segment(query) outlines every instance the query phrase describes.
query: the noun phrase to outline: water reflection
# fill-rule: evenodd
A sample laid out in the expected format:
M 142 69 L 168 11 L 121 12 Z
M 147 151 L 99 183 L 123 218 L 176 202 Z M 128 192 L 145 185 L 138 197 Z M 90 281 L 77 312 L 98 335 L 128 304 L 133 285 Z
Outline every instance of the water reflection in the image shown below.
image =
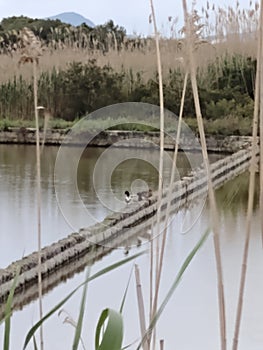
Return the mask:
M 216 199 L 219 207 L 222 211 L 229 212 L 236 216 L 240 212 L 245 214 L 247 209 L 247 203 L 249 191 L 249 172 L 244 172 L 246 173 L 240 175 L 234 179 L 226 183 L 220 190 L 216 192 Z M 256 174 L 255 184 L 254 199 L 254 212 L 259 206 L 259 176 L 260 175 Z
M 61 212 L 54 189 L 54 165 L 57 157 L 58 147 L 45 147 L 42 157 L 41 166 L 42 175 L 41 179 L 42 193 L 42 236 L 43 246 L 47 245 L 64 237 L 74 231 L 92 224 L 97 221 L 101 221 L 110 211 L 117 209 L 108 207 L 113 194 L 119 200 L 123 199 L 123 190 L 130 187 L 134 179 L 142 179 L 149 187 L 156 188 L 157 178 L 157 171 L 150 165 L 158 162 L 158 152 L 154 150 L 143 150 L 115 149 L 111 151 L 111 157 L 107 157 L 95 180 L 93 172 L 96 162 L 106 150 L 102 148 L 89 148 L 85 150 L 79 164 L 78 171 L 78 180 L 79 196 L 75 198 L 70 190 L 70 180 L 60 183 L 65 210 Z M 1 241 L 5 243 L 0 245 L 0 267 L 4 267 L 13 261 L 36 250 L 37 244 L 36 234 L 37 230 L 36 215 L 36 171 L 35 150 L 34 146 L 24 145 L 0 145 L 0 207 Z M 108 171 L 115 158 L 120 157 L 125 151 L 128 158 L 134 158 L 118 165 L 111 175 L 110 182 L 106 182 Z M 189 170 L 189 161 L 182 152 L 179 156 L 179 171 L 181 175 Z M 166 161 L 164 167 L 164 180 L 168 182 L 170 169 L 169 161 Z M 195 154 L 190 163 L 200 164 L 201 154 Z M 103 195 L 106 200 L 105 206 L 97 195 Z M 99 189 L 96 194 L 94 187 L 95 182 L 99 184 Z M 91 215 L 87 215 L 87 211 L 83 211 L 86 207 Z M 148 162 L 139 160 L 147 158 Z

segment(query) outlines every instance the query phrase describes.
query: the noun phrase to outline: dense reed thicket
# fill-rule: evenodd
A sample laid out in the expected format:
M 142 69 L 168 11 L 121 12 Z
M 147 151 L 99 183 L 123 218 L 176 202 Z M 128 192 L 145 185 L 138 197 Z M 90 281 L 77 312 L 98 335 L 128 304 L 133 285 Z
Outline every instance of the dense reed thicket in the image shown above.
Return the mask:
M 71 121 L 97 109 L 115 103 L 131 101 L 159 104 L 158 79 L 157 73 L 150 79 L 145 80 L 142 72 L 135 73 L 131 70 L 116 72 L 108 65 L 100 66 L 95 59 L 86 61 L 88 63 L 76 62 L 70 63 L 66 69 L 58 69 L 54 68 L 50 71 L 42 72 L 38 80 L 39 103 L 47 108 L 53 117 Z M 199 71 L 200 98 L 204 117 L 208 120 L 216 120 L 222 118 L 233 118 L 250 119 L 253 112 L 253 100 L 254 96 L 253 85 L 255 75 L 256 63 L 252 58 L 237 56 L 226 57 L 219 65 L 215 62 L 209 64 L 206 71 L 203 69 Z M 24 78 L 20 75 L 0 84 L 0 118 L 11 120 L 33 119 L 34 115 L 33 104 L 33 80 Z M 183 84 L 184 74 L 180 69 L 170 70 L 164 81 L 164 98 L 166 107 L 178 115 Z M 186 93 L 185 106 L 185 115 L 189 117 L 194 115 L 192 92 L 189 88 Z

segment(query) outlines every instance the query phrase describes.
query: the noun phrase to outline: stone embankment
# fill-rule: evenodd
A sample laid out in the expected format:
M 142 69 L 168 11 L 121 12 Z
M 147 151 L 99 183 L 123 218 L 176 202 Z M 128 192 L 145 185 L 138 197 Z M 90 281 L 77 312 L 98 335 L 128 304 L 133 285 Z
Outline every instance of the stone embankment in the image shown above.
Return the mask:
M 153 217 L 157 210 L 157 194 L 153 193 L 151 197 L 142 201 L 132 203 L 121 213 L 116 213 L 105 218 L 102 222 L 91 227 L 80 229 L 78 233 L 73 233 L 67 237 L 41 250 L 41 259 L 42 263 L 41 268 L 43 278 L 49 276 L 60 268 L 70 263 L 89 252 L 89 254 L 94 251 L 94 247 L 103 247 L 109 250 L 116 246 L 125 245 L 127 240 L 135 236 L 145 228 L 145 220 Z M 5 269 L 0 270 L 0 301 L 6 299 L 13 282 L 17 267 L 21 268 L 16 291 L 23 289 L 28 285 L 36 282 L 38 277 L 38 253 L 34 252 L 21 260 L 13 263 Z M 172 189 L 171 211 L 175 212 L 187 204 L 191 204 L 194 199 L 207 194 L 207 179 L 205 170 L 202 167 L 194 171 L 188 176 L 183 178 L 175 183 Z M 251 149 L 241 150 L 211 165 L 212 179 L 215 187 L 220 187 L 226 182 L 247 170 L 249 166 L 251 158 Z M 164 215 L 167 204 L 167 198 L 168 188 L 163 193 L 163 199 L 161 205 L 161 210 Z M 147 240 L 152 238 L 150 235 Z
M 113 145 L 117 142 L 121 142 L 121 147 L 131 147 L 132 143 L 128 139 L 137 139 L 133 146 L 142 148 L 151 147 L 151 143 L 160 144 L 158 132 L 121 131 L 113 131 L 109 130 L 98 133 L 100 134 L 86 132 L 80 133 L 76 139 L 78 140 L 79 144 L 85 144 L 85 140 L 90 139 L 89 146 L 106 147 Z M 251 143 L 251 137 L 243 136 L 229 136 L 225 137 L 221 136 L 207 136 L 207 147 L 210 152 L 215 152 L 234 153 L 241 149 L 247 148 Z M 36 140 L 36 129 L 32 128 L 23 128 L 10 128 L 4 131 L 0 131 L 0 143 L 13 144 L 35 144 Z M 68 130 L 61 130 L 53 129 L 51 130 L 47 130 L 45 137 L 45 145 L 60 145 L 68 134 Z M 194 135 L 184 135 L 180 141 L 180 149 L 186 151 L 192 151 L 200 148 L 199 141 L 192 136 Z M 176 135 L 171 133 L 171 135 L 165 134 L 165 150 L 174 150 Z M 40 131 L 40 139 L 42 143 L 44 136 L 43 131 Z M 141 143 L 137 141 L 141 139 Z

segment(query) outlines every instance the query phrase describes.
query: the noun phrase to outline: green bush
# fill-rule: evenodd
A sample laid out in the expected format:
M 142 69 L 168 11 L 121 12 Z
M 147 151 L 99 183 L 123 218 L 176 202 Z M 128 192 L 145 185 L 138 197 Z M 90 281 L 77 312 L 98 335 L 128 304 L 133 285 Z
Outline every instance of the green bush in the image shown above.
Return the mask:
M 208 119 L 216 119 L 220 118 L 225 117 L 231 114 L 234 109 L 236 104 L 234 100 L 230 100 L 222 99 L 217 102 L 211 101 L 206 105 L 206 115 Z
M 95 60 L 90 60 L 86 63 L 73 62 L 64 70 L 58 71 L 54 68 L 51 72 L 41 72 L 38 82 L 38 97 L 39 103 L 47 108 L 54 119 L 53 124 L 55 128 L 60 128 L 59 124 L 64 125 L 57 120 L 63 120 L 69 123 L 102 107 L 122 102 L 146 102 L 155 105 L 159 104 L 158 74 L 148 80 L 144 81 L 142 72 L 134 74 L 132 70 L 128 71 L 115 72 L 109 65 L 100 67 Z M 254 71 L 254 63 L 248 59 L 228 59 L 223 62 L 223 66 L 219 69 L 216 61 L 207 68 L 206 72 L 198 72 L 198 80 L 202 112 L 207 128 L 207 132 L 219 134 L 226 133 L 245 134 L 250 133 L 249 127 L 253 113 L 254 103 L 249 76 L 253 77 Z M 33 79 L 27 81 L 20 76 L 0 85 L 0 129 L 8 128 L 11 121 L 13 126 L 18 119 L 20 125 L 27 124 L 26 120 L 34 120 L 33 97 Z M 177 115 L 179 114 L 184 74 L 181 70 L 170 70 L 169 74 L 164 81 L 164 100 L 166 108 Z M 187 87 L 185 99 L 184 115 L 190 119 L 195 116 L 195 112 L 191 87 Z M 172 119 L 169 123 L 169 130 L 175 130 L 174 122 Z M 131 129 L 138 129 L 137 125 L 130 125 Z M 228 72 L 231 77 L 226 77 Z

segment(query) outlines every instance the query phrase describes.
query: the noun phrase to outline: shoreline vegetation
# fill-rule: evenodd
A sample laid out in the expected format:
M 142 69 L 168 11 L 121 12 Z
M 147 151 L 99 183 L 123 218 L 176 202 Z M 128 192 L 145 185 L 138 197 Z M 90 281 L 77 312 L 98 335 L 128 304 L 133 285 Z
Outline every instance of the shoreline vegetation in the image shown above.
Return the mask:
M 251 136 L 251 118 L 243 117 L 232 117 L 227 116 L 213 120 L 204 120 L 204 124 L 206 135 L 221 136 Z M 131 124 L 128 117 L 126 121 L 123 117 L 121 120 L 116 119 L 116 124 L 113 128 L 109 127 L 109 130 L 130 131 L 135 131 L 148 132 L 157 131 L 159 130 L 147 125 L 138 124 L 135 122 Z M 26 119 L 4 119 L 0 119 L 0 131 L 12 131 L 13 128 L 35 128 L 34 120 Z M 68 131 L 82 118 L 79 118 L 72 121 L 67 121 L 63 119 L 50 119 L 49 122 L 48 129 L 55 130 L 63 130 Z M 198 128 L 196 118 L 184 118 L 185 124 L 196 134 L 198 134 Z M 94 130 L 99 129 L 108 129 L 107 119 L 104 126 L 101 120 L 98 122 L 94 121 Z M 167 132 L 175 132 L 175 126 L 171 124 L 171 127 L 167 128 Z M 44 130 L 44 119 L 40 119 L 40 130 Z
M 19 65 L 20 49 L 23 49 L 21 34 L 22 28 L 26 26 L 32 30 L 41 43 L 41 60 L 38 66 L 38 100 L 50 115 L 49 123 L 51 128 L 69 128 L 79 119 L 103 107 L 122 102 L 140 102 L 159 105 L 158 73 L 156 69 L 156 50 L 153 37 L 129 37 L 124 29 L 111 21 L 91 29 L 84 24 L 74 27 L 58 21 L 33 19 L 21 16 L 3 19 L 0 25 L 0 65 L 2 72 L 0 80 L 0 130 L 5 130 L 11 127 L 32 127 L 34 122 L 33 83 L 32 73 L 27 65 Z M 220 10 L 205 9 L 198 21 L 203 30 L 202 43 L 196 52 L 197 72 L 200 100 L 206 134 L 217 135 L 251 135 L 251 128 L 254 105 L 254 86 L 256 71 L 256 57 L 257 37 L 256 26 L 260 9 L 251 4 L 249 9 L 238 15 L 230 24 L 219 20 Z M 165 108 L 179 116 L 185 69 L 183 59 L 183 35 L 172 24 L 172 19 L 170 37 L 160 37 L 160 50 L 162 58 L 164 101 Z M 184 120 L 195 133 L 197 129 L 192 90 L 187 88 L 184 106 Z M 208 17 L 218 16 L 217 32 L 213 29 Z M 232 14 L 231 7 L 225 13 L 226 18 Z M 131 130 L 138 130 L 138 126 L 133 125 Z M 127 124 L 120 127 L 127 131 Z

